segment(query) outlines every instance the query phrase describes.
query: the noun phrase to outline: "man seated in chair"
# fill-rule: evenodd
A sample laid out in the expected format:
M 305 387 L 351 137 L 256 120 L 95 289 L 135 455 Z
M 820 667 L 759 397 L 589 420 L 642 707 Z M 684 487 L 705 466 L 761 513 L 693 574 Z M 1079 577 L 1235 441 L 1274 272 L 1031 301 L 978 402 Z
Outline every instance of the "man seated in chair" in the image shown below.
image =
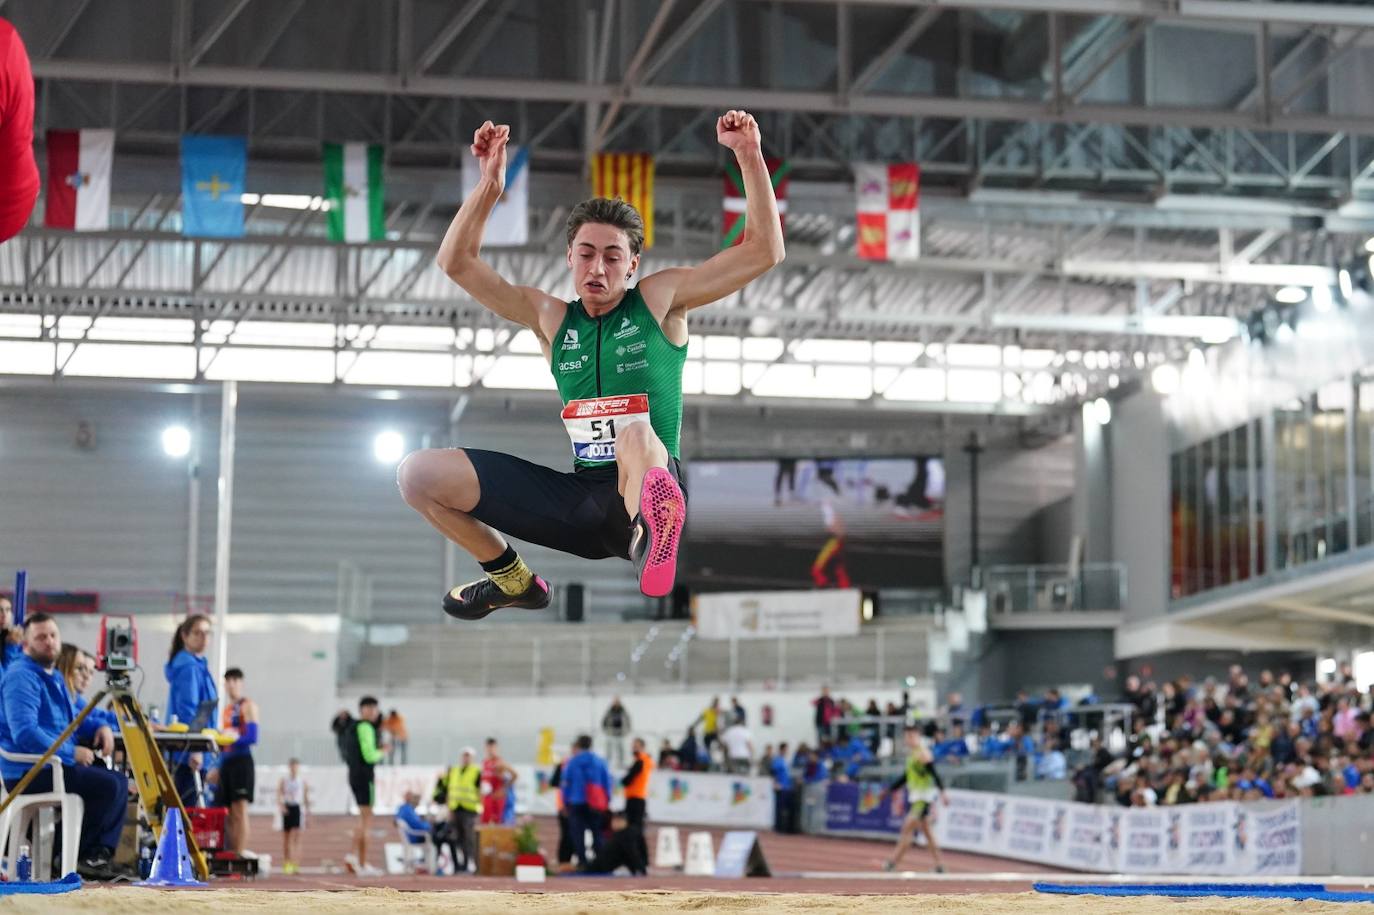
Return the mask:
M 56 745 L 54 755 L 61 763 L 66 792 L 81 796 L 85 805 L 80 837 L 78 873 L 87 879 L 104 880 L 117 876 L 111 860 L 121 834 L 127 808 L 128 781 L 125 775 L 94 765 L 96 751 L 77 742 L 92 743 L 105 756 L 111 756 L 114 746 L 112 730 L 94 717 L 88 717 L 74 735 L 58 745 L 58 739 L 75 717 L 73 701 L 63 675 L 55 668 L 62 641 L 56 621 L 45 613 L 29 615 L 23 627 L 23 656 L 9 665 L 0 681 L 0 751 L 7 755 L 22 754 L 40 756 Z M 8 791 L 24 777 L 33 762 L 0 758 L 0 774 Z M 26 788 L 25 793 L 45 793 L 53 790 L 53 769 L 47 764 Z

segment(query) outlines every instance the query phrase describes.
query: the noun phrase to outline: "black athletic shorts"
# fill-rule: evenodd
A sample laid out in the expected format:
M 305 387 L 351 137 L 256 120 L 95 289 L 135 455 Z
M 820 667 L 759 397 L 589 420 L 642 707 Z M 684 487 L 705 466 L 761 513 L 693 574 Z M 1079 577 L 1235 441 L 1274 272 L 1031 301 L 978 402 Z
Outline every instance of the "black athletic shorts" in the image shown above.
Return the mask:
M 284 810 L 282 827 L 284 832 L 301 829 L 302 815 L 301 806 L 297 804 L 286 804 Z
M 251 804 L 254 800 L 255 782 L 255 766 L 251 755 L 246 755 L 224 758 L 220 766 L 220 796 L 227 805 L 236 801 L 245 800 Z
M 628 558 L 631 523 L 618 490 L 618 467 L 612 462 L 603 467 L 562 472 L 504 453 L 472 448 L 463 448 L 478 475 L 481 497 L 470 515 L 509 537 L 591 559 Z M 668 468 L 687 496 L 679 461 L 670 457 Z
M 355 801 L 359 807 L 371 807 L 374 802 L 375 775 L 373 766 L 369 765 L 349 767 L 348 774 L 349 786 Z

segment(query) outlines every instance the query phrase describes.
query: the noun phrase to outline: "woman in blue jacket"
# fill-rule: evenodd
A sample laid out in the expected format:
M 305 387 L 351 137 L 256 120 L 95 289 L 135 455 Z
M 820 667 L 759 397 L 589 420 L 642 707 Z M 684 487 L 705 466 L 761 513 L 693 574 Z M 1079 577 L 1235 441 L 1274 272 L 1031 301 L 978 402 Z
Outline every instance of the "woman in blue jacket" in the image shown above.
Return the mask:
M 205 727 L 214 727 L 218 721 L 218 694 L 214 677 L 210 673 L 205 655 L 210 641 L 211 621 L 206 615 L 194 614 L 187 617 L 175 630 L 164 672 L 169 688 L 165 717 L 165 723 L 180 722 L 197 731 Z M 189 765 L 188 754 L 183 752 L 174 756 L 174 782 L 185 806 L 200 806 L 196 775 Z
M 56 667 L 66 682 L 72 701 L 74 714 L 80 714 L 89 701 L 84 694 L 93 679 L 96 669 L 95 658 L 70 643 L 64 643 L 59 653 Z M 111 729 L 112 733 L 119 731 L 120 727 L 117 717 L 111 709 L 95 708 L 89 714 L 87 718 Z

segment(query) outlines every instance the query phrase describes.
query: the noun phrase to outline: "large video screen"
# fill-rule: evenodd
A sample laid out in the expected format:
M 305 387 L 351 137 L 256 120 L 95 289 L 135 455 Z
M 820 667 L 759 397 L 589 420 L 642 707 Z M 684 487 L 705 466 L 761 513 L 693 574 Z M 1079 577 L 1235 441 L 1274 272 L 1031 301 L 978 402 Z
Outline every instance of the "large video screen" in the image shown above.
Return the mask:
M 698 460 L 686 464 L 689 499 L 685 563 L 679 574 L 698 589 L 750 589 L 826 587 L 932 587 L 943 583 L 942 553 L 945 474 L 940 457 L 915 456 L 907 458 L 851 459 Z

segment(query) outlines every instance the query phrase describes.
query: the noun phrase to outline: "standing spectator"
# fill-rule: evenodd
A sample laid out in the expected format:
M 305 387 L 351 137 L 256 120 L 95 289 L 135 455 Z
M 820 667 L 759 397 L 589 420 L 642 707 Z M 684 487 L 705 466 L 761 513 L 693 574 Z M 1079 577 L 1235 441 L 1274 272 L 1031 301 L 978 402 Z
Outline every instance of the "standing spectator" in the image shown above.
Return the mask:
M 475 825 L 481 806 L 481 785 L 482 769 L 475 764 L 476 750 L 470 747 L 466 747 L 461 750 L 460 763 L 450 768 L 446 778 L 446 802 L 449 809 L 455 874 L 474 870 L 476 865 L 476 834 Z M 462 852 L 462 862 L 460 866 L 458 854 L 460 848 Z
M 17 234 L 28 221 L 39 191 L 40 177 L 33 150 L 34 106 L 34 81 L 28 56 L 23 42 L 14 26 L 6 20 L 0 18 L 0 243 Z
M 310 812 L 309 786 L 301 776 L 299 759 L 291 758 L 288 765 L 288 773 L 279 782 L 277 796 L 283 831 L 283 873 L 289 875 L 299 873 L 299 852 L 303 815 Z
M 634 762 L 629 769 L 621 783 L 624 789 L 625 803 L 625 815 L 628 826 L 637 831 L 640 844 L 641 858 L 647 862 L 649 857 L 645 838 L 647 809 L 647 800 L 651 776 L 654 768 L 653 759 L 647 752 L 645 743 L 642 738 L 635 738 L 633 745 Z
M 253 803 L 255 791 L 255 769 L 251 748 L 259 739 L 258 710 L 255 702 L 243 695 L 243 672 L 238 668 L 231 668 L 225 672 L 224 680 L 228 702 L 224 710 L 221 732 L 236 738 L 234 743 L 224 750 L 220 767 L 220 803 L 229 807 L 227 835 L 229 849 L 241 857 L 245 853 L 249 829 L 248 808 Z
M 359 824 L 354 836 L 352 850 L 345 857 L 345 865 L 351 873 L 366 876 L 379 876 L 382 872 L 368 863 L 367 856 L 368 832 L 371 824 L 375 799 L 375 766 L 383 759 L 378 744 L 378 729 L 382 714 L 378 700 L 366 695 L 359 702 L 359 718 L 348 722 L 339 742 L 347 765 L 349 786 L 359 810 Z
M 683 771 L 697 771 L 700 767 L 700 751 L 694 728 L 690 726 L 683 741 L 678 748 L 677 755 Z
M 482 806 L 481 824 L 499 824 L 507 821 L 508 795 L 518 775 L 501 757 L 497 741 L 493 738 L 488 738 L 485 743 L 486 757 L 482 766 L 482 782 L 485 788 Z
M 406 765 L 408 758 L 408 729 L 405 719 L 397 709 L 392 709 L 382 724 L 382 728 L 387 736 L 387 765 L 396 765 L 398 757 L 401 765 Z
M 660 745 L 658 759 L 657 763 L 660 768 L 669 768 L 673 762 L 677 762 L 677 754 L 668 738 L 663 738 Z
M 778 749 L 778 753 L 770 759 L 769 774 L 773 779 L 775 791 L 775 831 L 789 834 L 798 832 L 796 821 L 797 797 L 795 783 L 788 760 L 788 743 L 781 743 Z
M 713 746 L 718 739 L 720 731 L 723 731 L 718 697 L 712 697 L 711 702 L 698 719 L 703 729 L 703 739 L 705 755 L 709 759 Z
M 738 697 L 731 697 L 731 719 L 730 724 L 734 724 L 747 725 L 747 714 Z
M 583 735 L 577 738 L 573 748 L 573 754 L 564 765 L 561 780 L 564 798 L 569 814 L 569 824 L 574 854 L 584 868 L 589 862 L 585 839 L 586 833 L 591 830 L 593 838 L 592 855 L 600 855 L 606 816 L 613 787 L 610 772 L 603 759 L 593 752 L 591 736 Z
M 745 775 L 749 773 L 755 750 L 752 739 L 752 734 L 744 724 L 733 724 L 720 737 L 726 756 L 726 770 L 734 774 Z
M 624 741 L 632 729 L 630 717 L 621 702 L 620 697 L 616 696 L 602 718 L 601 727 L 606 739 L 608 763 L 615 768 L 622 768 L 625 763 L 625 750 Z
M 559 830 L 557 858 L 561 873 L 571 863 L 574 855 L 569 818 L 569 812 L 563 787 L 563 770 L 567 760 L 562 758 L 555 766 L 550 778 L 549 787 L 554 790 Z M 575 742 L 567 759 L 569 759 L 577 753 Z
M 771 774 L 771 768 L 774 755 L 774 749 L 772 744 L 766 744 L 763 752 L 758 761 L 757 770 L 757 774 L 762 777 L 769 777 Z
M 54 755 L 60 762 L 67 792 L 80 796 L 85 804 L 79 844 L 79 872 L 90 879 L 106 880 L 116 876 L 111 862 L 123 828 L 128 800 L 128 780 L 123 774 L 95 765 L 96 751 L 77 744 L 77 740 L 93 739 L 106 757 L 113 754 L 113 732 L 89 716 L 73 736 L 59 743 L 58 739 L 76 718 L 67 685 L 55 665 L 62 645 L 57 621 L 45 613 L 34 613 L 24 623 L 24 656 L 10 664 L 0 682 L 0 749 L 12 754 L 43 754 L 55 747 Z M 31 763 L 5 760 L 0 761 L 0 776 L 11 787 L 25 776 Z M 25 793 L 47 793 L 53 789 L 53 769 L 45 765 L 25 789 Z
M 13 661 L 23 656 L 23 629 L 14 625 L 12 603 L 8 597 L 0 596 L 0 636 L 3 640 L 3 650 L 0 654 L 0 667 L 7 667 Z M 3 29 L 3 21 L 0 19 L 0 29 Z
M 812 702 L 815 707 L 814 722 L 816 730 L 817 744 L 822 744 L 831 737 L 830 725 L 836 714 L 836 704 L 830 695 L 828 686 L 823 686 L 819 697 Z
M 164 671 L 169 687 L 165 722 L 186 724 L 191 732 L 197 732 L 216 723 L 218 716 L 218 693 L 205 656 L 211 635 L 211 620 L 203 614 L 191 614 L 175 629 Z M 185 806 L 194 806 L 198 792 L 195 775 L 189 767 L 187 753 L 174 755 L 174 784 Z
M 881 717 L 883 713 L 877 702 L 876 698 L 871 698 L 864 715 L 869 719 L 864 726 L 864 731 L 871 751 L 876 754 L 880 747 L 882 735 Z

